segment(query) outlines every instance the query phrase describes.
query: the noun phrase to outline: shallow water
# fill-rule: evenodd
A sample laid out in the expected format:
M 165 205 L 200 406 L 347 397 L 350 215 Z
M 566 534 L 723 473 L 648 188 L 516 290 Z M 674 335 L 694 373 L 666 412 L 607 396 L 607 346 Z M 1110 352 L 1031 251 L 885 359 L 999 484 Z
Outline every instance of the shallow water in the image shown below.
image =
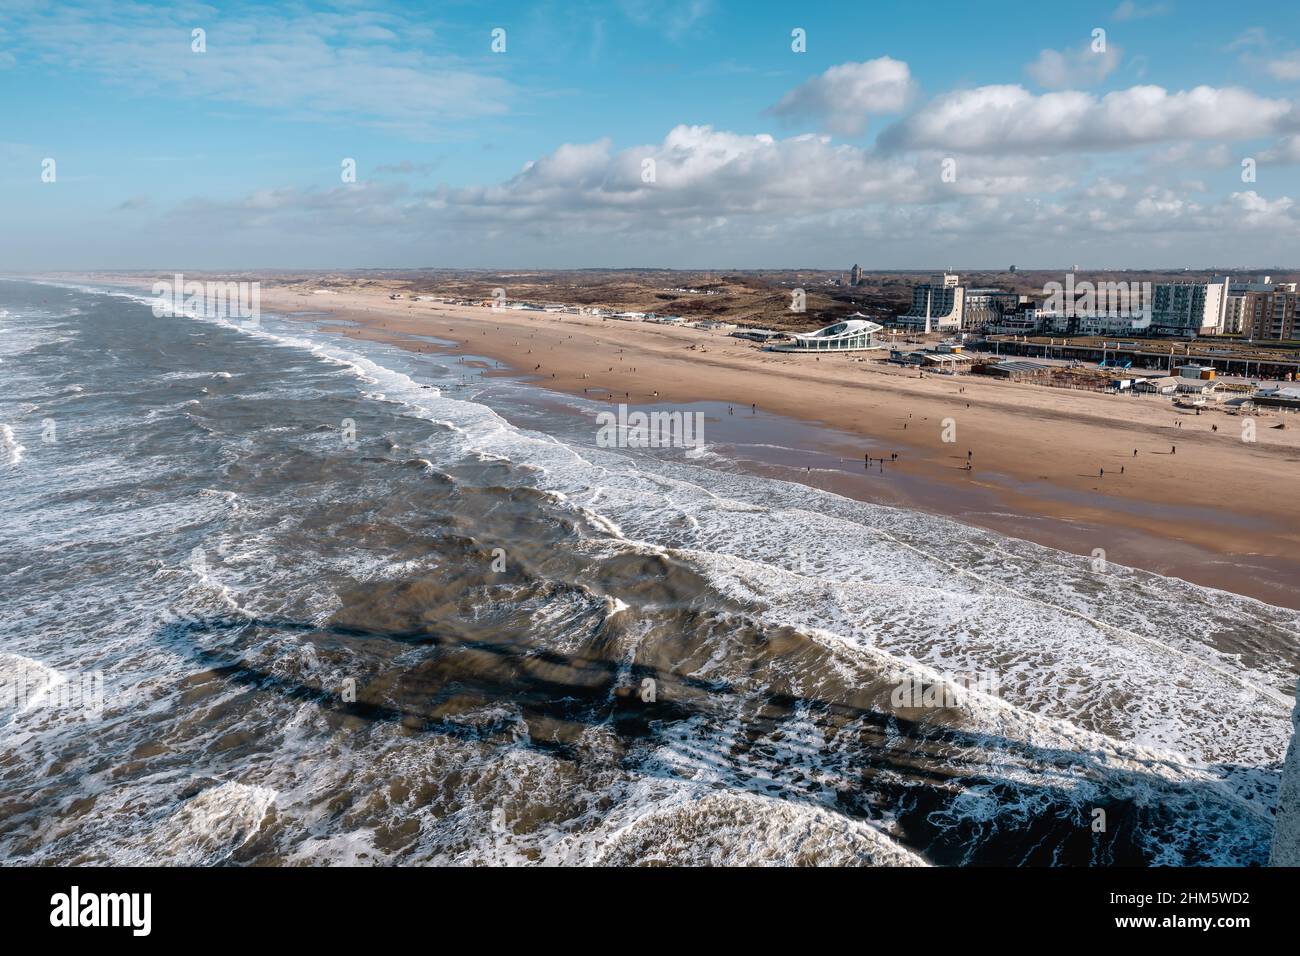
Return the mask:
M 1055 551 L 925 514 L 863 502 L 756 474 L 751 460 L 797 462 L 797 434 L 760 454 L 720 409 L 706 407 L 703 450 L 597 448 L 597 400 L 559 399 L 525 382 L 478 376 L 472 362 L 339 337 L 337 326 L 264 318 L 258 330 L 190 317 L 155 318 L 140 296 L 0 281 L 0 838 L 3 862 L 235 863 L 1261 863 L 1266 858 L 1300 646 L 1300 614 L 1234 595 Z

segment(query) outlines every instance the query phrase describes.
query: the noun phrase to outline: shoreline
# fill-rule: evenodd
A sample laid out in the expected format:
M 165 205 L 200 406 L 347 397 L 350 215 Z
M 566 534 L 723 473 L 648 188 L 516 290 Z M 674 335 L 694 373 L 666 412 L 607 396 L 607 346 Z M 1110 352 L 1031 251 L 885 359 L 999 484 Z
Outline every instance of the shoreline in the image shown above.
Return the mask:
M 817 356 L 767 352 L 723 333 L 570 314 L 500 310 L 388 299 L 385 288 L 314 295 L 301 286 L 267 284 L 261 293 L 263 307 L 288 320 L 357 323 L 333 328 L 340 335 L 387 342 L 410 351 L 483 355 L 527 382 L 561 393 L 643 406 L 717 402 L 748 415 L 751 409 L 810 426 L 802 437 L 809 455 L 832 454 L 862 467 L 862 456 L 901 458 L 888 466 L 899 479 L 863 483 L 866 476 L 820 472 L 780 476 L 870 502 L 911 508 L 1079 555 L 1104 551 L 1106 560 L 1300 610 L 1300 498 L 1285 493 L 1300 475 L 1300 431 L 1289 414 L 1257 414 L 1257 443 L 1240 441 L 1240 419 L 1216 410 L 1182 414 L 1161 398 L 1130 398 L 985 379 L 982 375 L 926 376 L 881 365 L 871 353 Z M 138 287 L 146 278 L 83 276 L 94 282 Z M 955 426 L 956 442 L 943 442 L 944 420 Z

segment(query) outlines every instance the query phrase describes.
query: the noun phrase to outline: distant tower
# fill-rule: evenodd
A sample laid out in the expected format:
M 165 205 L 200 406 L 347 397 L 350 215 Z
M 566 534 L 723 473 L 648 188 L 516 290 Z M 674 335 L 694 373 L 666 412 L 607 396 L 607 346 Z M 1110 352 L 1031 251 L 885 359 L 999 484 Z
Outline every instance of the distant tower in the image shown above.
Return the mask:
M 1014 273 L 1018 270 L 1017 269 L 1016 265 L 1012 264 L 1009 269 L 1010 273 Z
M 855 264 L 850 271 L 850 285 L 855 287 L 861 285 L 862 275 L 862 271 L 859 265 Z

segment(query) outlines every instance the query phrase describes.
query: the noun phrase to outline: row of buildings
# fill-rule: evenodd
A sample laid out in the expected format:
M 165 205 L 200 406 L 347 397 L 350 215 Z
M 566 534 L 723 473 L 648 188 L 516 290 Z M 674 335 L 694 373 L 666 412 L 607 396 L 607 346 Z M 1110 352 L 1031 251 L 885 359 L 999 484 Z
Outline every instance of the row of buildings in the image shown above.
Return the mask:
M 1238 281 L 1220 275 L 1206 281 L 1158 283 L 1114 282 L 1076 282 L 1073 272 L 1045 293 L 1043 302 L 1006 289 L 962 287 L 959 275 L 943 272 L 913 286 L 910 310 L 892 321 L 895 326 L 918 332 L 959 332 L 1024 335 L 1143 335 L 1189 338 L 1218 335 L 1240 336 L 1252 340 L 1300 341 L 1300 294 L 1295 283 L 1275 283 L 1269 275 Z

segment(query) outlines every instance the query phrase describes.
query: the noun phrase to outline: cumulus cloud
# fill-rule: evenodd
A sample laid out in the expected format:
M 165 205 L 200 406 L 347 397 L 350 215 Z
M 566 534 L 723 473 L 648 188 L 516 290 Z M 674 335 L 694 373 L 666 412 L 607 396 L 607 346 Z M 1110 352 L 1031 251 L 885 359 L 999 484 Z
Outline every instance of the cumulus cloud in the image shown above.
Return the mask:
M 1211 144 L 1184 142 L 1154 150 L 1146 155 L 1146 166 L 1154 168 L 1158 167 L 1173 168 L 1204 167 L 1219 169 L 1237 165 L 1242 157 L 1238 156 L 1224 143 Z
M 1242 192 L 1212 205 L 1197 196 L 1201 184 L 1152 185 L 1134 174 L 1127 182 L 1104 175 L 1088 178 L 1088 161 L 1077 157 L 966 155 L 958 161 L 954 183 L 940 180 L 941 154 L 928 151 L 897 157 L 807 134 L 782 139 L 763 134 L 748 135 L 701 126 L 677 126 L 658 143 L 618 150 L 608 139 L 564 145 L 525 164 L 516 175 L 496 183 L 415 191 L 402 184 L 377 181 L 322 190 L 262 189 L 233 202 L 195 201 L 182 210 L 186 220 L 256 235 L 268 230 L 313 236 L 318 242 L 378 229 L 389 242 L 445 243 L 451 257 L 527 252 L 531 262 L 549 248 L 581 249 L 597 261 L 682 262 L 662 257 L 688 249 L 707 258 L 710 250 L 803 249 L 826 243 L 829 236 L 897 242 L 916 236 L 983 242 L 993 234 L 1003 243 L 1038 243 L 1047 236 L 1071 243 L 1142 235 L 1145 252 L 1172 236 L 1221 238 L 1251 222 L 1267 222 L 1283 234 L 1300 232 L 1300 218 L 1292 200 Z
M 1264 98 L 1244 89 L 1202 86 L 1172 93 L 1158 86 L 1136 86 L 1097 97 L 1081 91 L 1069 91 L 1035 95 L 1017 84 L 980 87 L 940 96 L 882 134 L 881 143 L 889 149 L 934 148 L 975 152 L 1015 152 L 1027 150 L 1039 153 L 1111 150 L 1178 140 L 1234 140 L 1273 134 L 1297 128 L 1297 114 L 1289 100 Z
M 1122 199 L 1128 195 L 1129 190 L 1125 184 L 1114 181 L 1107 177 L 1100 177 L 1084 190 L 1084 195 L 1090 198 L 1098 198 L 1114 200 Z
M 1289 197 L 1283 196 L 1270 200 L 1260 195 L 1254 190 L 1232 193 L 1224 205 L 1233 209 L 1233 214 L 1239 218 L 1242 226 L 1253 229 L 1263 227 L 1284 231 L 1295 231 L 1298 222 L 1296 202 Z
M 1122 58 L 1122 50 L 1114 44 L 1108 44 L 1104 50 L 1099 52 L 1094 51 L 1090 43 L 1085 43 L 1078 49 L 1062 51 L 1043 49 L 1037 59 L 1026 66 L 1026 71 L 1035 82 L 1048 89 L 1061 89 L 1091 86 L 1101 82 L 1119 66 Z
M 857 136 L 865 130 L 871 118 L 882 113 L 895 113 L 904 109 L 914 95 L 915 85 L 906 63 L 886 56 L 868 61 L 838 65 L 792 89 L 767 112 L 788 122 L 814 122 L 822 129 L 838 135 Z
M 756 214 L 800 216 L 890 196 L 903 201 L 924 195 L 919 175 L 912 163 L 879 157 L 870 151 L 833 143 L 825 136 L 809 134 L 780 139 L 765 134 L 745 135 L 702 126 L 682 126 L 672 129 L 661 143 L 614 151 L 609 140 L 566 145 L 528 164 L 510 180 L 493 186 L 438 190 L 431 203 L 442 212 L 480 219 L 520 220 L 540 216 L 556 219 L 587 219 L 592 217 L 643 223 L 662 216 L 680 222 L 712 217 Z

